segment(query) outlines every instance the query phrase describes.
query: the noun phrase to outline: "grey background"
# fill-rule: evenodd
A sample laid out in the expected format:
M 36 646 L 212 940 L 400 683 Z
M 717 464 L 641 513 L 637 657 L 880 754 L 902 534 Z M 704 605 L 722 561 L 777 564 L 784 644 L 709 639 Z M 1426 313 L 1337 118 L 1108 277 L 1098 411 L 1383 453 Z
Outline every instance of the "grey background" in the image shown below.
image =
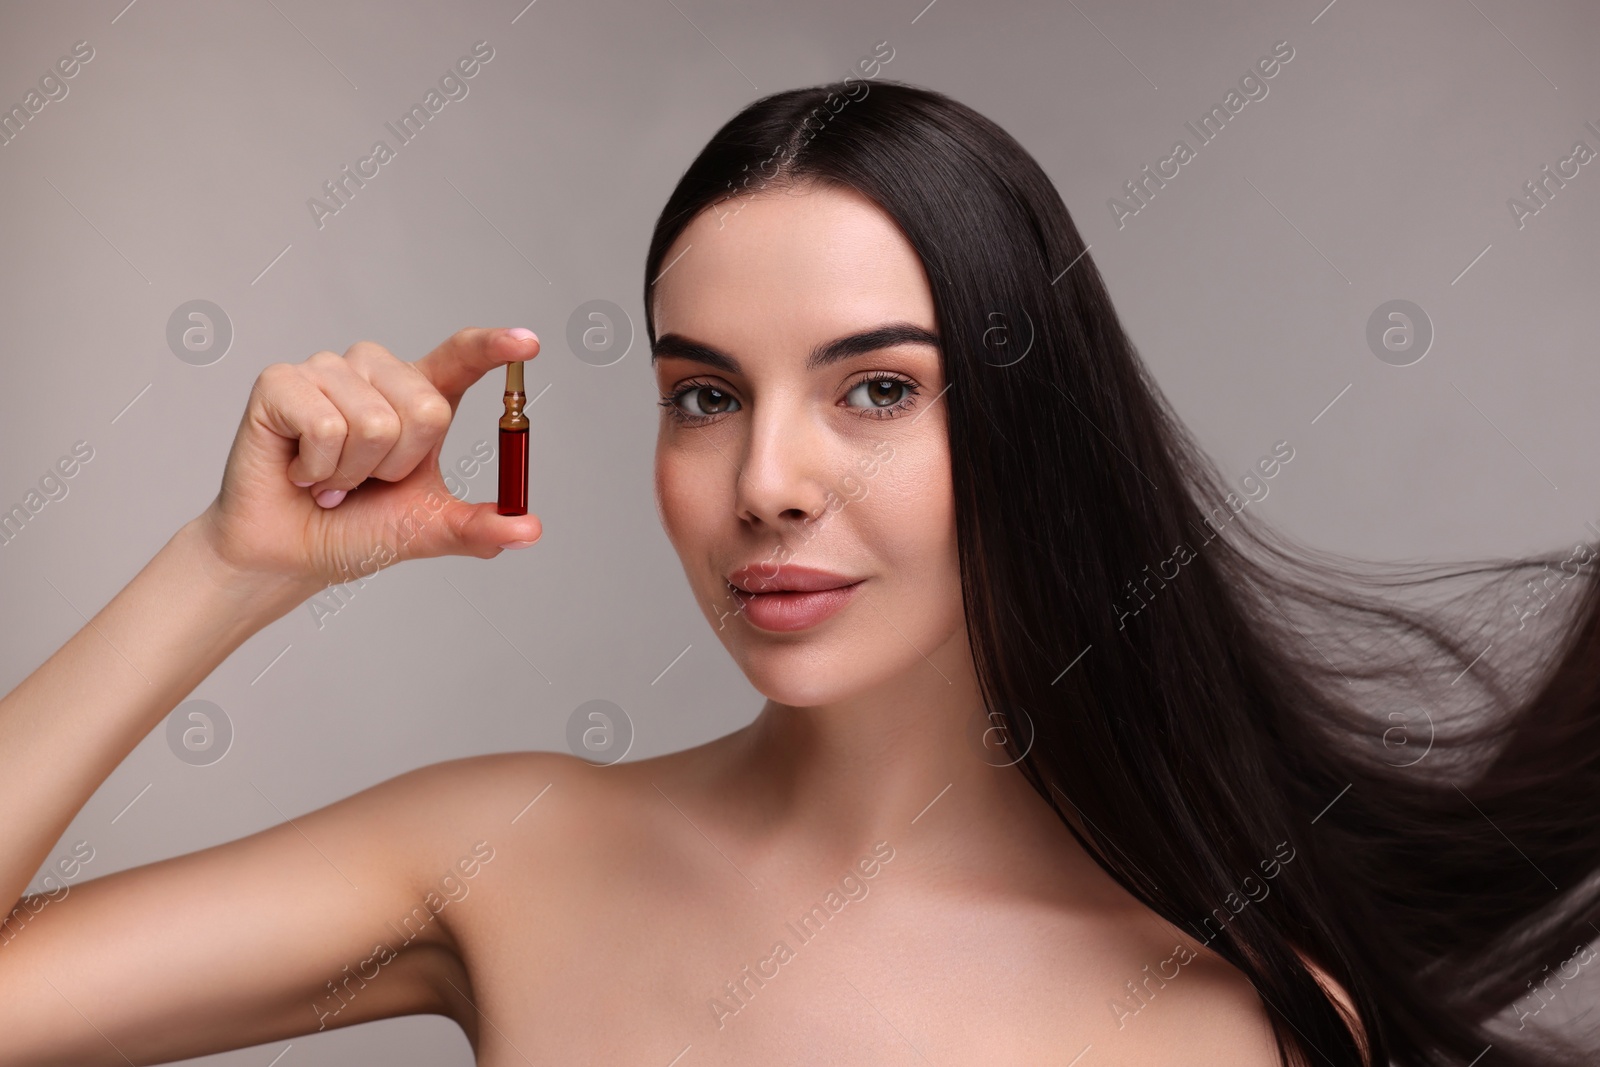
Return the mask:
M 843 77 L 882 40 L 895 50 L 882 75 L 944 90 L 997 120 L 1036 156 L 1058 186 L 1154 375 L 1225 472 L 1242 474 L 1281 439 L 1296 450 L 1255 511 L 1315 545 L 1381 559 L 1443 559 L 1571 546 L 1600 515 L 1593 404 L 1600 382 L 1592 332 L 1600 161 L 1587 166 L 1519 231 L 1506 200 L 1600 124 L 1600 8 L 1500 1 L 1258 3 L 719 1 L 365 3 L 96 1 L 0 8 L 0 106 L 14 104 L 80 39 L 96 55 L 0 154 L 4 389 L 0 389 L 0 511 L 19 501 L 81 439 L 95 456 L 0 554 L 0 687 L 9 690 L 61 645 L 213 496 L 249 387 L 263 366 L 370 339 L 415 360 L 462 325 L 528 325 L 545 344 L 528 370 L 532 425 L 532 507 L 546 525 L 541 544 L 500 558 L 424 560 L 382 572 L 322 626 L 302 607 L 250 639 L 192 694 L 224 708 L 236 735 L 223 760 L 201 768 L 178 760 L 156 728 L 92 798 L 61 842 L 91 841 L 90 877 L 240 837 L 426 762 L 494 750 L 565 748 L 568 714 L 595 697 L 622 705 L 638 732 L 630 759 L 676 750 L 744 725 L 762 703 L 701 618 L 651 503 L 655 391 L 642 339 L 613 367 L 587 366 L 565 346 L 568 315 L 591 298 L 614 300 L 644 329 L 638 294 L 650 226 L 675 180 L 714 129 L 758 94 Z M 356 1062 L 468 1064 L 469 1048 L 452 1023 L 432 1017 L 393 1020 L 191 1061 L 219 1065 L 304 1065 Z M 480 39 L 495 52 L 454 102 L 319 231 L 305 202 L 376 139 Z M 1105 203 L 1156 159 L 1281 39 L 1296 50 L 1268 88 L 1120 231 Z M 1369 314 L 1391 298 L 1415 301 L 1433 321 L 1433 349 L 1408 368 L 1380 362 L 1364 340 Z M 235 330 L 228 354 L 204 368 L 178 360 L 164 339 L 170 313 L 194 298 L 216 302 Z M 463 402 L 443 458 L 495 441 L 499 383 L 484 382 Z M 494 499 L 493 466 L 470 480 L 470 500 Z

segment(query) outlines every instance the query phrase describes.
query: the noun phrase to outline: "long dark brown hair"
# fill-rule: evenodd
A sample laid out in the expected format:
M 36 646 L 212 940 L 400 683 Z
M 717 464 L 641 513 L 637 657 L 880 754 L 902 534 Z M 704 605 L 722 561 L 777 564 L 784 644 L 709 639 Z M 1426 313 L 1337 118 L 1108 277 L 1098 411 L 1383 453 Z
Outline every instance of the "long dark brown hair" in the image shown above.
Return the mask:
M 1361 1043 L 1301 954 L 1349 991 L 1374 1064 L 1574 1064 L 1588 1061 L 1535 1017 L 1591 957 L 1600 864 L 1600 604 L 1588 544 L 1537 558 L 1494 558 L 1450 565 L 1371 563 L 1294 544 L 1245 507 L 1294 452 L 1285 440 L 1234 488 L 1178 421 L 1120 324 L 1101 277 L 1059 195 L 1037 162 L 998 125 L 941 93 L 899 82 L 851 80 L 763 96 L 725 123 L 688 167 L 658 217 L 645 268 L 644 309 L 653 345 L 652 289 L 670 245 L 701 210 L 735 210 L 741 193 L 811 181 L 840 183 L 872 199 L 902 230 L 927 270 L 941 338 L 964 608 L 988 713 L 1009 725 L 1015 764 L 1104 868 L 1141 901 L 1241 970 L 1267 1005 L 1284 1063 L 1362 1064 Z M 1133 1011 L 1160 986 L 1107 990 Z

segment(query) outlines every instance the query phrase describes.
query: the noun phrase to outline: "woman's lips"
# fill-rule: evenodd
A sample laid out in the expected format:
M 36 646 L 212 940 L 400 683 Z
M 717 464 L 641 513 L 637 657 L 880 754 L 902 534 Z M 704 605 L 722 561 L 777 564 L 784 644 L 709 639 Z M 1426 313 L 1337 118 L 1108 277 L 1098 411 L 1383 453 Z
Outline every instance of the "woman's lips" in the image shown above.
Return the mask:
M 862 580 L 841 587 L 811 592 L 785 591 L 762 593 L 751 593 L 740 591 L 734 593 L 744 606 L 743 613 L 758 628 L 774 632 L 790 632 L 802 630 L 816 625 L 840 611 L 853 597 Z

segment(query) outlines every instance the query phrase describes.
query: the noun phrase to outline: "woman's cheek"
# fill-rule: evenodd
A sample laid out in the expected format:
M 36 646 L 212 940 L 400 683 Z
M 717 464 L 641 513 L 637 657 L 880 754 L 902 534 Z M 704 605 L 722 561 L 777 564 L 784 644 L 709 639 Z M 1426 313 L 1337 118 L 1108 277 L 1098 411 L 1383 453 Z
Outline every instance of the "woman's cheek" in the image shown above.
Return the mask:
M 882 464 L 876 476 L 863 480 L 869 491 L 859 503 L 850 505 L 862 511 L 863 524 L 877 543 L 870 547 L 873 553 L 891 572 L 922 576 L 939 575 L 938 582 L 918 580 L 929 596 L 939 596 L 951 588 L 960 589 L 955 539 L 953 497 L 947 459 L 941 452 L 931 456 L 921 450 L 897 444 L 894 458 Z
M 692 543 L 695 531 L 697 506 L 695 496 L 696 479 L 694 472 L 697 465 L 695 459 L 675 449 L 658 447 L 655 465 L 655 493 L 658 516 L 669 539 L 681 552 L 687 538 Z

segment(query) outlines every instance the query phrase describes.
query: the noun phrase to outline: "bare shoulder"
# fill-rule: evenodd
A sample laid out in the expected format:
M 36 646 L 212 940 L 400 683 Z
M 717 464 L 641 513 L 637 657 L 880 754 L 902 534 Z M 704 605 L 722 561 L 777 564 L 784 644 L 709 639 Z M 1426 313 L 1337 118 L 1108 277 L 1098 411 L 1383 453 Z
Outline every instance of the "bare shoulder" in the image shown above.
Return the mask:
M 497 849 L 499 876 L 479 883 L 486 887 L 496 883 L 515 883 L 519 894 L 579 881 L 589 884 L 641 860 L 640 850 L 661 836 L 652 832 L 651 818 L 673 812 L 668 795 L 657 792 L 656 781 L 665 769 L 693 766 L 694 750 L 609 765 L 595 764 L 566 752 L 528 750 L 474 755 L 434 763 L 402 775 L 408 796 L 404 806 L 414 823 L 431 823 L 429 851 L 436 860 L 451 848 L 483 840 Z
M 395 782 L 405 782 L 410 790 L 452 810 L 456 816 L 470 812 L 488 819 L 501 808 L 537 782 L 540 789 L 557 785 L 590 787 L 592 766 L 565 753 L 527 750 L 489 753 L 455 758 L 426 765 L 399 776 Z M 518 807 L 507 814 L 505 822 L 522 812 Z M 531 793 L 523 802 L 534 799 Z
M 1177 1059 L 1192 1067 L 1280 1067 L 1281 1060 L 1267 1007 L 1252 985 L 1239 971 L 1211 953 L 1196 953 L 1186 944 L 1176 941 L 1165 945 L 1165 954 L 1152 957 L 1157 962 L 1140 970 L 1109 998 L 1110 1018 L 1094 1048 L 1097 1063 L 1133 1066 Z
M 622 776 L 565 753 L 549 751 L 512 751 L 461 757 L 433 763 L 404 774 L 388 783 L 406 796 L 404 807 L 412 822 L 411 830 L 428 829 L 435 850 L 478 840 L 510 846 L 514 855 L 535 841 L 574 846 L 594 837 L 597 826 L 604 824 L 597 807 L 622 802 Z M 541 817 L 554 808 L 568 816 L 587 809 L 596 819 Z M 571 834 L 572 841 L 557 842 L 563 834 Z
M 1243 975 L 1224 963 L 1194 960 L 1184 968 L 1196 968 L 1186 982 L 1175 983 L 1166 990 L 1173 995 L 1163 1016 L 1151 1018 L 1149 1053 L 1118 1060 L 1129 1064 L 1159 1062 L 1175 1058 L 1195 1067 L 1281 1067 L 1282 1062 L 1267 1006 Z
M 1094 1045 L 1101 1062 L 1131 1065 L 1166 1061 L 1181 1053 L 1183 1063 L 1197 1067 L 1281 1067 L 1271 1008 L 1247 978 L 1238 969 L 1190 937 L 1167 938 L 1165 954 L 1154 953 L 1161 943 L 1152 941 L 1143 948 L 1144 955 L 1157 963 L 1143 968 L 1110 999 L 1110 1014 L 1115 1017 L 1104 1032 L 1105 1042 Z M 1302 960 L 1344 1015 L 1353 1032 L 1361 1034 L 1350 996 L 1328 975 L 1301 952 Z

